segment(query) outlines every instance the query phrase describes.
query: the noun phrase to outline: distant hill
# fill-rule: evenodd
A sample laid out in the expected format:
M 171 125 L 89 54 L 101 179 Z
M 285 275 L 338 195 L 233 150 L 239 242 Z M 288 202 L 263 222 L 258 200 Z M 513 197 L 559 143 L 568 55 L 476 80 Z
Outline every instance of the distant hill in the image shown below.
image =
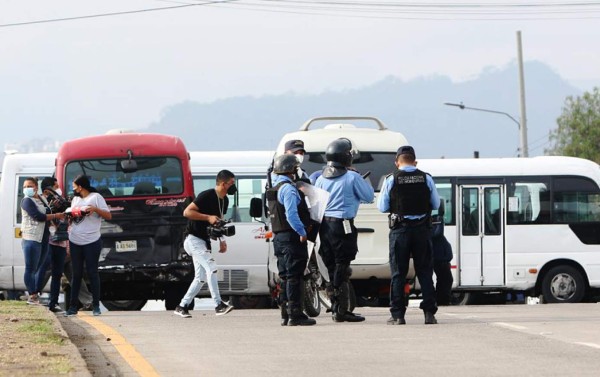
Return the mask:
M 304 95 L 292 93 L 259 97 L 235 97 L 208 103 L 188 101 L 170 106 L 164 110 L 160 119 L 148 127 L 147 131 L 179 135 L 190 150 L 235 150 L 274 149 L 282 134 L 297 130 L 307 119 L 317 116 L 361 115 L 378 117 L 390 128 L 404 133 L 421 158 L 448 157 L 471 157 L 474 150 L 480 151 L 481 157 L 496 157 L 515 156 L 519 143 L 518 125 L 506 116 L 444 106 L 444 102 L 463 102 L 466 106 L 503 111 L 519 119 L 518 77 L 516 63 L 506 67 L 485 69 L 478 77 L 468 81 L 456 83 L 443 76 L 427 77 L 406 81 L 390 76 L 365 87 L 336 92 L 330 91 L 314 95 Z M 565 98 L 569 95 L 580 95 L 581 91 L 568 83 L 543 63 L 535 61 L 525 63 L 526 104 L 528 120 L 528 137 L 531 156 L 543 154 L 549 131 L 556 127 L 556 119 L 560 114 Z

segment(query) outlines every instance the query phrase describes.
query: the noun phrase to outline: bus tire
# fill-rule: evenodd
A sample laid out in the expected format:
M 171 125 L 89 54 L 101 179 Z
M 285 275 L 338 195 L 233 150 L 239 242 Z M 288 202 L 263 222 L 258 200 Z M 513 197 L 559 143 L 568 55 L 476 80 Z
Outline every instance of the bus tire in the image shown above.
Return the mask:
M 565 265 L 552 267 L 545 275 L 542 282 L 542 293 L 545 303 L 577 303 L 582 301 L 586 292 L 586 285 L 583 277 L 579 270 L 571 266 Z
M 271 308 L 271 297 L 267 295 L 231 295 L 230 298 L 230 304 L 236 309 L 266 309 Z
M 306 279 L 304 283 L 303 305 L 305 313 L 310 317 L 316 317 L 320 315 L 321 309 L 321 302 L 319 294 L 319 289 L 316 283 L 311 279 Z
M 459 291 L 453 291 L 451 294 L 450 305 L 455 306 L 471 305 L 474 301 L 474 296 L 475 294 L 471 292 Z
M 138 311 L 142 309 L 146 304 L 148 300 L 103 300 L 102 303 L 109 311 Z

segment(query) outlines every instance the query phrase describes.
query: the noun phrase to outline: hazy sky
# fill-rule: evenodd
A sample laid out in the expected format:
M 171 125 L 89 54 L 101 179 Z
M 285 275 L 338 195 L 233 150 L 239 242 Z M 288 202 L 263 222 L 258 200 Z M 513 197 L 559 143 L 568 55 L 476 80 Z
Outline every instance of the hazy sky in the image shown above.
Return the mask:
M 345 2 L 368 4 L 373 0 L 338 0 L 340 4 L 316 5 L 309 0 L 287 1 L 241 0 L 227 4 L 196 6 L 159 11 L 17 26 L 4 26 L 17 23 L 201 3 L 192 1 L 123 0 L 81 1 L 60 1 L 0 0 L 0 125 L 17 129 L 13 135 L 25 133 L 27 124 L 41 123 L 71 127 L 76 136 L 102 128 L 126 127 L 139 128 L 157 120 L 165 107 L 186 100 L 208 102 L 229 96 L 274 94 L 286 92 L 309 93 L 364 86 L 391 74 L 405 80 L 436 74 L 446 75 L 459 82 L 476 76 L 489 66 L 503 66 L 516 59 L 516 30 L 522 30 L 524 60 L 542 60 L 565 78 L 581 84 L 584 90 L 590 90 L 592 83 L 600 83 L 600 1 L 588 1 L 589 7 L 565 6 L 550 8 L 541 5 L 556 1 L 399 1 L 381 0 L 377 4 L 396 4 L 386 7 L 372 5 L 358 10 Z M 485 8 L 491 3 L 513 5 L 501 8 Z M 475 8 L 457 8 L 458 3 L 479 5 Z M 426 6 L 436 3 L 444 7 L 406 7 L 411 4 Z

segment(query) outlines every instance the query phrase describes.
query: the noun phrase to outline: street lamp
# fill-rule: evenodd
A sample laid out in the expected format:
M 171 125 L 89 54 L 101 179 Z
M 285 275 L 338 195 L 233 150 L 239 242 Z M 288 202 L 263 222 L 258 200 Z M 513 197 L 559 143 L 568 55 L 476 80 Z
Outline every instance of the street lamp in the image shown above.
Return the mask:
M 517 124 L 519 131 L 521 130 L 521 124 L 514 117 L 509 114 L 505 112 L 487 109 L 471 107 L 465 106 L 462 102 L 458 104 L 456 103 L 451 103 L 447 102 L 443 105 L 458 107 L 462 110 L 468 109 L 466 110 L 472 110 L 485 112 L 505 115 Z M 523 137 L 523 133 L 520 132 L 520 155 L 523 157 L 528 157 L 527 148 Z

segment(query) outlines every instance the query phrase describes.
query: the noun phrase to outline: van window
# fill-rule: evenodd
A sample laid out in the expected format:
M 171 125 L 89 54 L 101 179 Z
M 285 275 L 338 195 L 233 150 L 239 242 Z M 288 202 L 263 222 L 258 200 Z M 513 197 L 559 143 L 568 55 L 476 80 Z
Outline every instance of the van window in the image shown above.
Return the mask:
M 229 196 L 229 208 L 225 217 L 227 220 L 231 220 L 235 222 L 249 222 L 254 221 L 250 216 L 249 212 L 250 206 L 250 202 L 252 198 L 261 198 L 266 184 L 266 176 L 236 176 L 235 183 L 238 190 L 234 196 Z M 193 176 L 194 188 L 196 195 L 204 191 L 215 187 L 216 180 L 216 176 Z
M 533 178 L 529 179 L 516 179 L 508 185 L 507 206 L 507 224 L 511 225 L 520 224 L 546 224 L 550 223 L 550 199 L 549 180 L 546 178 Z
M 379 192 L 386 175 L 392 173 L 396 168 L 395 163 L 395 152 L 360 152 L 356 159 L 353 161 L 352 166 L 357 169 L 360 174 L 364 174 L 370 171 L 369 179 L 376 192 Z M 301 167 L 309 176 L 316 171 L 322 170 L 326 163 L 325 153 L 308 152 Z
M 441 200 L 443 200 L 445 208 L 444 217 L 444 225 L 455 225 L 454 215 L 453 194 L 453 187 L 451 182 L 449 178 L 434 178 L 435 185 Z M 432 212 L 432 216 L 437 214 L 437 210 Z

